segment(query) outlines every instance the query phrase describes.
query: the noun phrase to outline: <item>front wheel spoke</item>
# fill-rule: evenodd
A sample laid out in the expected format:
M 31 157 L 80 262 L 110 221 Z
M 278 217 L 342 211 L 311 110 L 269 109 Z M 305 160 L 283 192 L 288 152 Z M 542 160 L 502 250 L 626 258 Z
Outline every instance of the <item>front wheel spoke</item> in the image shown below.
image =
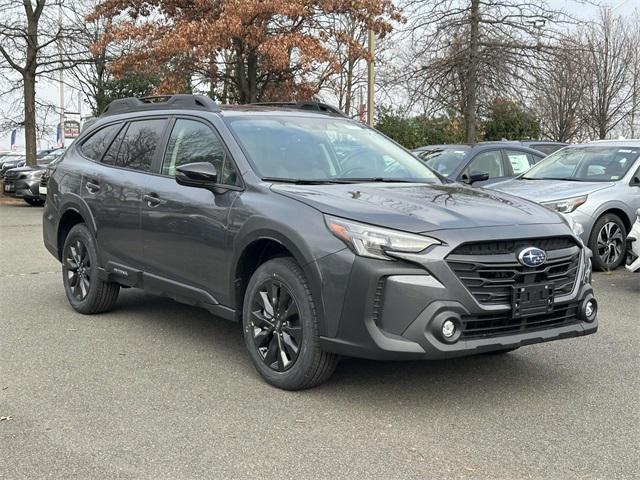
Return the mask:
M 253 323 L 254 325 L 259 326 L 261 327 L 266 325 L 267 326 L 271 328 L 274 326 L 272 321 L 259 311 L 253 311 L 252 313 Z
M 254 331 L 254 340 L 255 344 L 258 349 L 268 346 L 269 342 L 271 338 L 272 331 L 265 329 L 259 329 L 255 328 Z
M 86 297 L 89 287 L 89 283 L 87 279 L 86 278 L 82 278 L 80 282 L 80 285 L 82 294 L 82 298 Z
M 278 351 L 278 342 L 275 334 L 272 338 L 264 355 L 264 363 L 270 366 L 277 361 Z
M 286 320 L 287 320 L 295 316 L 298 316 L 299 314 L 298 308 L 296 303 L 292 298 L 290 303 L 285 311 L 283 312 L 282 317 Z
M 71 270 L 68 270 L 67 273 L 67 277 L 70 288 L 71 287 L 75 286 L 78 277 L 77 273 Z
M 295 359 L 297 356 L 299 351 L 299 347 L 295 340 L 292 336 L 285 332 L 282 335 L 282 342 L 287 352 L 292 359 Z
M 275 312 L 277 312 L 279 307 L 280 288 L 278 284 L 274 282 L 271 285 L 271 301 L 274 313 Z
M 266 291 L 260 291 L 259 294 L 265 313 L 271 317 L 275 316 L 274 315 L 274 309 L 273 304 L 272 304 L 268 294 Z
M 286 369 L 291 362 L 288 358 L 286 353 L 282 334 L 277 335 L 278 345 L 278 366 L 280 370 Z
M 283 327 L 283 331 L 293 338 L 299 343 L 302 336 L 302 327 L 300 326 L 285 326 L 287 327 Z

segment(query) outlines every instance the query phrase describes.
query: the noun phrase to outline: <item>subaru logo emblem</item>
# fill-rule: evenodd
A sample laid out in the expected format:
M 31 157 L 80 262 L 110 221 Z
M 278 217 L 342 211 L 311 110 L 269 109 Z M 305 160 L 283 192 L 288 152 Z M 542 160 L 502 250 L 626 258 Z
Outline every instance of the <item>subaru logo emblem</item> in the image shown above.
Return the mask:
M 524 248 L 519 254 L 518 257 L 518 261 L 523 265 L 527 267 L 536 267 L 541 265 L 545 263 L 547 259 L 546 252 L 538 248 L 534 247 Z

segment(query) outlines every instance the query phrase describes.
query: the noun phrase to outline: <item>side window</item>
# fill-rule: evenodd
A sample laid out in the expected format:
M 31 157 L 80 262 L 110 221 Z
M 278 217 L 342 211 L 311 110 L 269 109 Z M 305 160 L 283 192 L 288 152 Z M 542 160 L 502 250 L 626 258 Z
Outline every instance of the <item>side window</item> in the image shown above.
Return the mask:
M 505 150 L 505 153 L 511 166 L 514 175 L 519 175 L 527 171 L 534 163 L 533 159 L 528 153 L 519 151 L 511 150 Z
M 502 154 L 500 150 L 492 150 L 478 154 L 470 163 L 466 170 L 467 174 L 474 172 L 486 172 L 489 174 L 489 178 L 497 178 L 505 176 L 504 170 L 504 166 L 502 158 Z
M 221 140 L 211 127 L 198 121 L 183 119 L 177 119 L 170 136 L 162 166 L 161 174 L 175 176 L 177 166 L 199 162 L 210 162 L 215 168 L 218 174 L 219 183 L 223 184 L 238 185 L 238 180 L 234 165 L 227 155 Z
M 120 123 L 107 126 L 99 130 L 82 143 L 80 147 L 82 154 L 88 158 L 97 161 L 101 158 L 104 152 L 109 145 L 111 141 L 121 127 Z
M 125 168 L 146 172 L 151 171 L 151 167 L 154 155 L 161 138 L 166 121 L 163 119 L 135 121 L 130 123 L 122 140 L 117 156 L 116 165 Z
M 118 153 L 124 137 L 128 127 L 124 126 L 118 133 L 116 137 L 113 141 L 104 155 L 102 159 L 102 163 L 115 166 L 116 164 Z

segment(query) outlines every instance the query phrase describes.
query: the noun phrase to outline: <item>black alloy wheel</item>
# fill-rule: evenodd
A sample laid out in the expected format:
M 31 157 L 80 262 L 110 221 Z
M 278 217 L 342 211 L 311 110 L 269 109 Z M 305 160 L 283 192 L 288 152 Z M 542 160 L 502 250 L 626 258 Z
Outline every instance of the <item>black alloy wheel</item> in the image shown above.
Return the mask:
M 64 274 L 66 275 L 69 288 L 74 297 L 79 301 L 83 301 L 88 295 L 91 284 L 91 262 L 86 245 L 80 239 L 76 239 L 73 243 L 69 245 L 65 253 L 64 266 Z
M 276 372 L 283 372 L 292 367 L 298 358 L 303 338 L 303 332 L 298 305 L 286 285 L 274 279 L 263 282 L 252 297 L 251 316 L 251 323 L 254 346 L 265 365 Z
M 118 297 L 120 286 L 116 283 L 100 278 L 98 256 L 95 239 L 86 225 L 81 223 L 73 227 L 65 239 L 61 257 L 63 282 L 68 301 L 73 308 L 80 313 L 85 314 L 105 313 L 113 308 Z

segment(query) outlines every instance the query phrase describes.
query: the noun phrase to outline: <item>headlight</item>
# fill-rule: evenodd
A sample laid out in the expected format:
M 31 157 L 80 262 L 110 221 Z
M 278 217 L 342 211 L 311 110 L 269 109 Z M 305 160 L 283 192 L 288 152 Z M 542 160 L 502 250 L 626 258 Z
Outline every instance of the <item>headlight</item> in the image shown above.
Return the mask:
M 326 225 L 334 235 L 343 241 L 356 255 L 372 258 L 388 260 L 394 260 L 385 252 L 393 252 L 418 253 L 433 245 L 442 243 L 433 238 L 367 225 L 330 216 L 325 216 Z
M 546 207 L 561 213 L 570 213 L 574 211 L 578 207 L 586 202 L 588 197 L 586 196 L 575 197 L 556 201 L 552 202 L 543 202 L 542 205 L 546 206 Z
M 569 225 L 573 232 L 575 236 L 580 237 L 584 232 L 584 227 L 569 215 L 562 214 L 562 216 L 567 224 Z

